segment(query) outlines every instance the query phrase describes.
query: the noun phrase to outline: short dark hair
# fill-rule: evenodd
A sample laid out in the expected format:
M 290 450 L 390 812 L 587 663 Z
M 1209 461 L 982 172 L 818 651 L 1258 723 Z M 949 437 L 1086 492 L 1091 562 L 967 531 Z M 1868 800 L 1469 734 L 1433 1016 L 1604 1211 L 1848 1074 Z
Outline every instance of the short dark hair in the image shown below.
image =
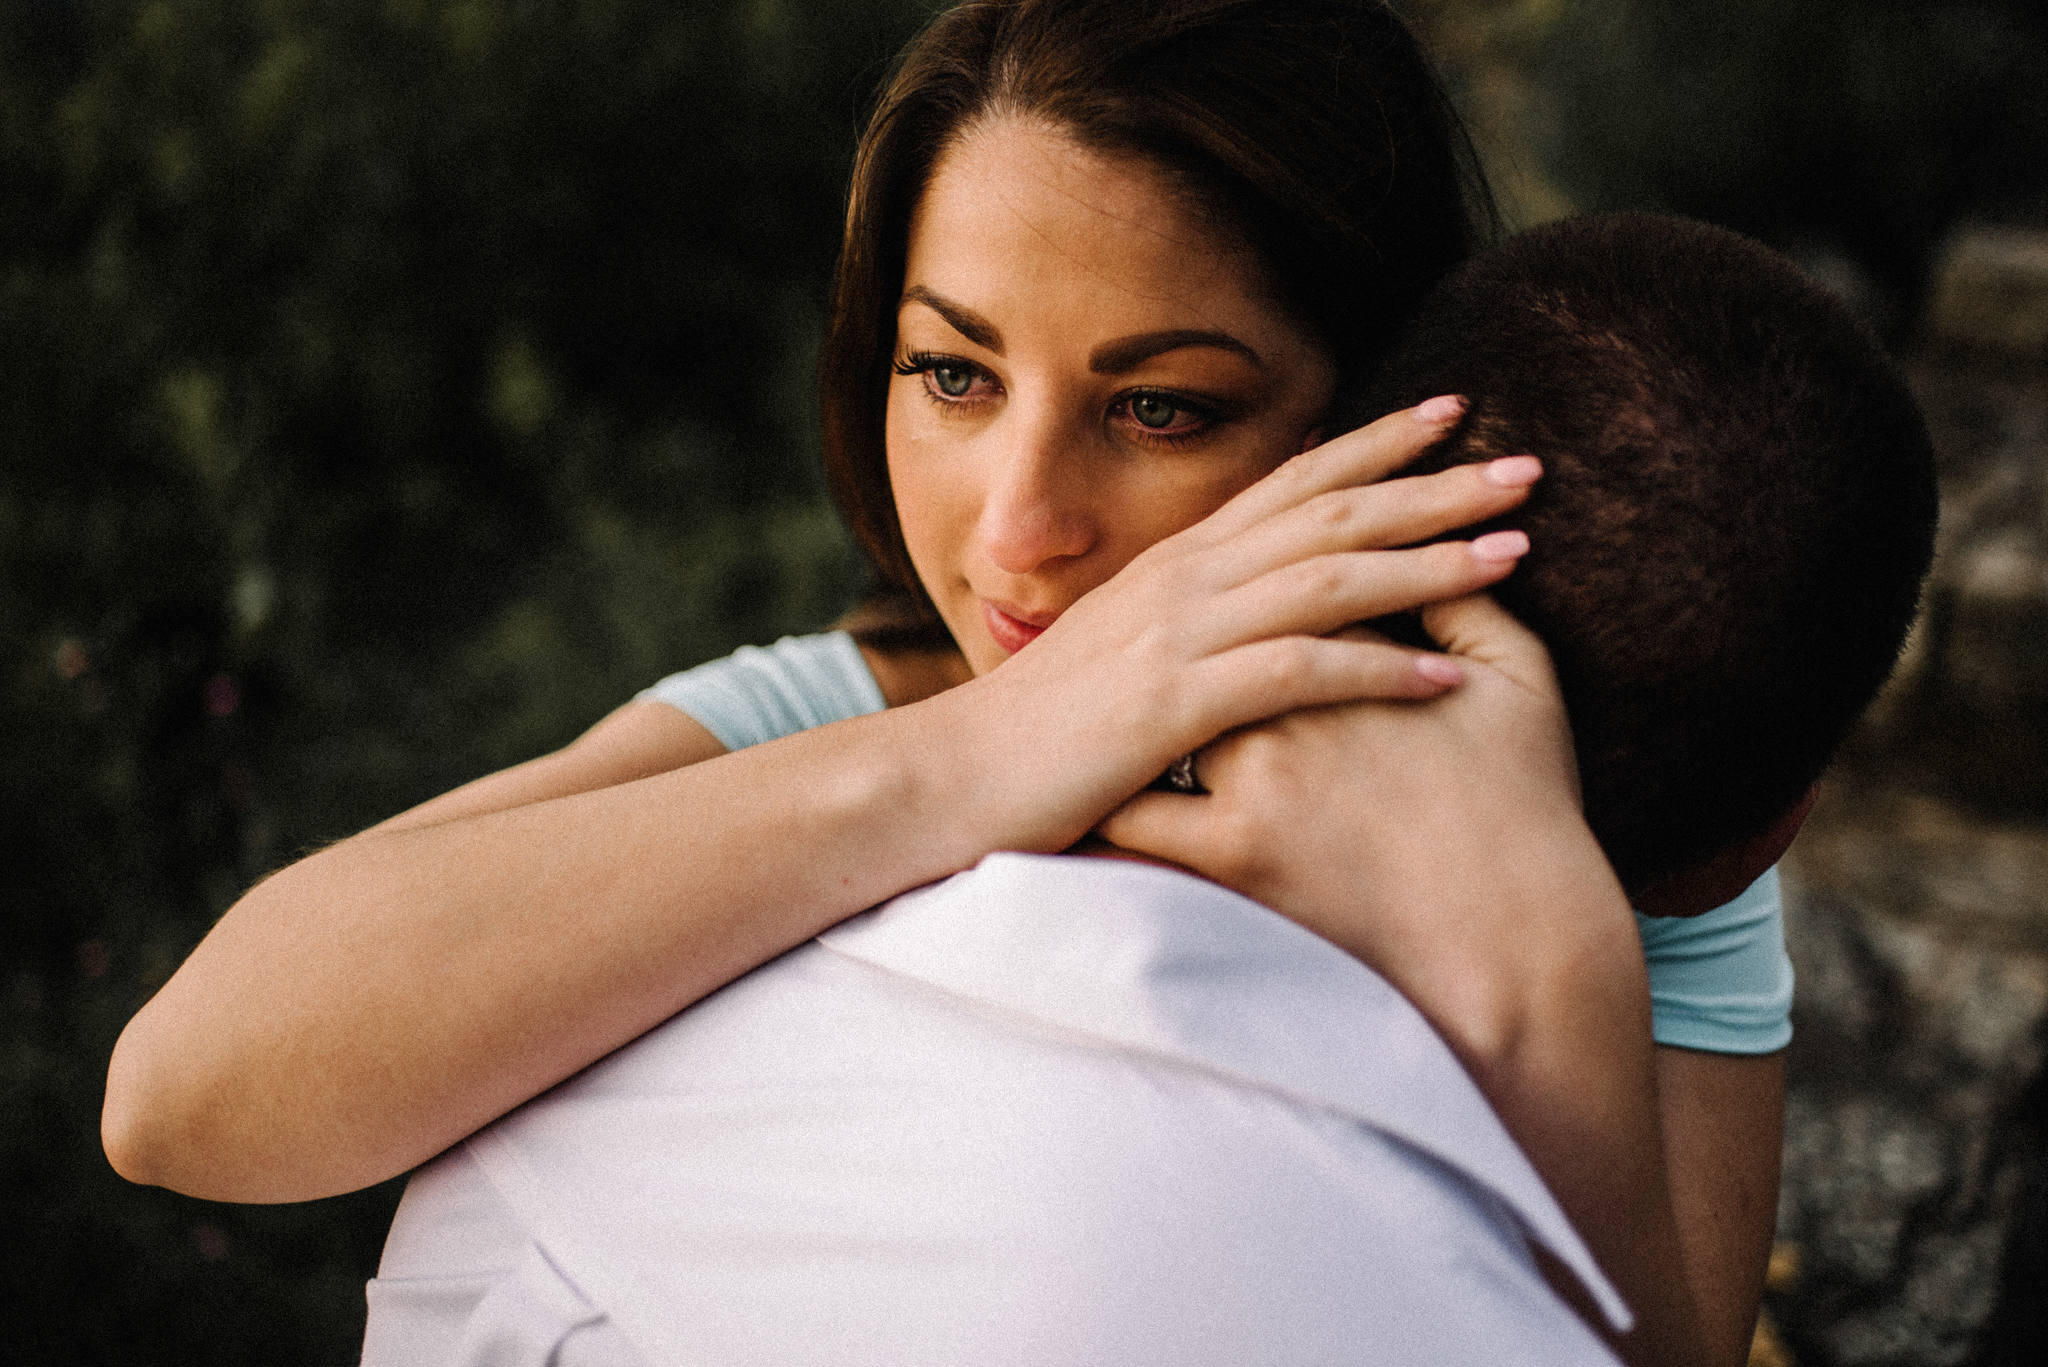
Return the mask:
M 1041 119 L 1097 152 L 1140 157 L 1158 168 L 1226 238 L 1246 247 L 1264 284 L 1331 354 L 1343 384 L 1368 372 L 1420 299 L 1492 229 L 1492 209 L 1462 127 L 1409 32 L 1382 0 L 970 0 L 940 15 L 906 52 L 869 123 L 858 153 L 820 372 L 824 456 L 829 488 L 883 591 L 915 622 L 938 624 L 903 544 L 887 473 L 883 419 L 910 220 L 939 157 L 955 139 L 992 114 Z
M 1465 419 L 1420 468 L 1532 452 L 1547 468 L 1529 503 L 1501 523 L 1528 530 L 1533 549 L 1496 595 L 1550 646 L 1575 732 L 1587 818 L 1626 887 L 1637 893 L 1765 830 L 1811 786 L 1896 661 L 1931 555 L 1937 505 L 1932 452 L 1923 419 L 1900 373 L 1866 325 L 1783 258 L 1745 237 L 1693 221 L 1625 213 L 1567 220 L 1517 236 L 1471 260 L 1440 286 L 1367 399 L 1365 412 L 1387 412 L 1444 392 L 1469 396 Z

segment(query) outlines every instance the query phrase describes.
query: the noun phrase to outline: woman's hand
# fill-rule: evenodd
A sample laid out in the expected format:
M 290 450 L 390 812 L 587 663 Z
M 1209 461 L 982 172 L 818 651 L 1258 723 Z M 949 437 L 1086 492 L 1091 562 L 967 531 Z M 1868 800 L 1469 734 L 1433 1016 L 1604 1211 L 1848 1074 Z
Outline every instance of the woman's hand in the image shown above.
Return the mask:
M 1182 864 L 1272 907 L 1367 962 L 1411 997 L 1467 1057 L 1494 1057 L 1525 1027 L 1542 971 L 1591 954 L 1617 962 L 1627 983 L 1644 977 L 1627 903 L 1580 813 L 1575 763 L 1566 715 L 1542 644 L 1487 597 L 1475 596 L 1424 610 L 1424 622 L 1466 671 L 1464 686 L 1433 701 L 1317 708 L 1234 733 L 1199 752 L 1197 769 L 1208 795 L 1140 794 L 1104 821 L 1100 833 L 1119 846 Z
M 1627 901 L 1580 814 L 1571 736 L 1543 645 L 1484 595 L 1426 608 L 1423 622 L 1466 671 L 1465 685 L 1435 700 L 1336 706 L 1288 716 L 1228 737 L 1200 752 L 1198 770 L 1209 795 L 1141 794 L 1104 821 L 1100 832 L 1118 846 L 1182 864 L 1262 902 L 1360 957 L 1402 991 L 1447 1039 L 1544 1177 L 1638 1316 L 1637 1328 L 1618 1345 L 1632 1362 L 1696 1362 L 1700 1337 L 1665 1174 L 1644 962 Z
M 1299 709 L 1364 698 L 1432 698 L 1461 680 L 1455 662 L 1378 639 L 1331 635 L 1347 624 L 1468 594 L 1509 574 L 1528 544 L 1519 532 L 1416 545 L 1516 507 L 1542 472 L 1533 457 L 1518 457 L 1411 478 L 1385 479 L 1439 438 L 1461 409 L 1456 400 L 1441 399 L 1394 415 L 1295 457 L 1199 523 L 1152 546 L 1070 607 L 1042 636 L 980 679 L 922 705 L 945 709 L 975 752 L 989 757 L 958 829 L 982 837 L 971 859 L 990 848 L 1063 849 L 1184 753 L 1230 729 Z

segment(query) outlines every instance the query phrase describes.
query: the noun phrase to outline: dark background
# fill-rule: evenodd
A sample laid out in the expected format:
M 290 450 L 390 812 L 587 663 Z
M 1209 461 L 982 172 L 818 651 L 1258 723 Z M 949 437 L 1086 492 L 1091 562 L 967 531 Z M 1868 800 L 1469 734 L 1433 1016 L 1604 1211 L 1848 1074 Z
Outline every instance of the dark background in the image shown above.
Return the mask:
M 0 0 L 0 1303 L 7 1359 L 41 1363 L 341 1363 L 355 1360 L 363 1299 L 398 1186 L 291 1207 L 226 1207 L 124 1184 L 96 1142 L 105 1061 L 121 1026 L 248 883 L 285 860 L 479 774 L 556 746 L 664 672 L 831 619 L 859 591 L 859 572 L 821 497 L 809 376 L 857 120 L 889 58 L 929 7 L 914 0 L 356 0 Z M 1577 207 L 1652 206 L 1756 232 L 1854 296 L 1901 346 L 1914 338 L 1929 261 L 1958 220 L 2048 221 L 2048 25 L 2036 4 L 1732 0 L 1416 2 L 1406 7 L 1438 49 L 1521 221 Z

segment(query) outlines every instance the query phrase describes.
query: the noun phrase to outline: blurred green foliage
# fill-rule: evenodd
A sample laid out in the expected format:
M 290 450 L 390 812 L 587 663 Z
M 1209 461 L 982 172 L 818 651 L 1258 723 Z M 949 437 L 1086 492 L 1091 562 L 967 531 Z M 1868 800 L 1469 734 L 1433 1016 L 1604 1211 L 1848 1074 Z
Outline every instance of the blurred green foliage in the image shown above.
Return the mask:
M 95 1135 L 105 1061 L 118 1028 L 248 882 L 310 844 L 340 836 L 457 783 L 556 745 L 667 671 L 833 617 L 859 587 L 858 569 L 820 495 L 810 377 L 857 113 L 920 11 L 898 0 L 801 7 L 776 0 L 99 0 L 0 4 L 0 893 L 7 933 L 0 947 L 0 1269 L 12 1362 L 353 1362 L 363 1293 L 396 1191 L 283 1210 L 225 1208 L 125 1186 L 105 1166 Z
M 107 1169 L 95 1136 L 105 1060 L 120 1026 L 250 881 L 302 849 L 561 742 L 663 672 L 832 617 L 859 589 L 859 572 L 819 493 L 809 376 L 859 109 L 928 0 L 0 0 L 0 916 L 0 1275 L 10 1361 L 63 1363 L 318 1363 L 354 1361 L 363 1299 L 396 1189 L 296 1207 L 228 1208 L 125 1185 Z M 1521 175 L 1525 218 L 1577 205 L 1646 204 L 1700 214 L 1789 245 L 1824 240 L 1908 303 L 1928 247 L 1959 212 L 2038 210 L 2048 146 L 2042 19 L 2019 0 L 1571 0 L 1409 0 L 1502 165 Z

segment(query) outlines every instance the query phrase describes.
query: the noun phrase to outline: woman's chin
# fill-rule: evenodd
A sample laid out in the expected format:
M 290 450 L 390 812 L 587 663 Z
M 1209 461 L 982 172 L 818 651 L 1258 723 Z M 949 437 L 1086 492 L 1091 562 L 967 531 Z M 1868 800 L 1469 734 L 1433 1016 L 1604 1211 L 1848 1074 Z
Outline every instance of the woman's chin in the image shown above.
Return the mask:
M 980 624 L 978 619 L 970 626 L 958 625 L 952 626 L 952 633 L 974 677 L 984 676 L 1007 661 L 1013 653 L 1002 648 Z

